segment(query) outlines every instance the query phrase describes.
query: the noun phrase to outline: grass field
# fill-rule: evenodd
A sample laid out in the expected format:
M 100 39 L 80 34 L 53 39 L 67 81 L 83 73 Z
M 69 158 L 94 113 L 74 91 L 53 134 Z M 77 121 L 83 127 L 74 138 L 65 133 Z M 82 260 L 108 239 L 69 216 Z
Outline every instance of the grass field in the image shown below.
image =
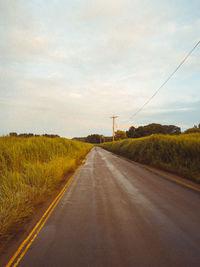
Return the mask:
M 192 180 L 200 183 L 200 134 L 182 134 L 177 136 L 165 135 L 154 135 L 142 138 L 134 139 L 127 139 L 120 141 L 112 143 L 105 143 L 101 145 L 104 148 L 117 154 L 122 155 L 132 160 L 159 168 L 164 170 L 169 171 L 181 176 Z
M 10 236 L 24 220 L 32 214 L 36 205 L 42 202 L 50 195 L 51 195 L 71 171 L 72 172 L 89 151 L 93 145 L 61 138 L 34 137 L 30 138 L 12 137 L 0 137 L 0 239 Z

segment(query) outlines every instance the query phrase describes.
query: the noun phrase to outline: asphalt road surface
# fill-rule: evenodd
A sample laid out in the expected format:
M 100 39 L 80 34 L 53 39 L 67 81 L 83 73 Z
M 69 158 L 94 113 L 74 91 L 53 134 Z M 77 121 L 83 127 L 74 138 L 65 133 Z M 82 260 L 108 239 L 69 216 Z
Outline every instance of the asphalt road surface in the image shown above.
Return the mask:
M 78 172 L 73 182 L 42 229 L 37 237 L 20 262 L 18 266 L 32 267 L 59 266 L 136 266 L 200 266 L 200 194 L 192 190 L 165 179 L 133 163 L 112 154 L 100 148 L 96 147 L 88 154 L 86 162 Z

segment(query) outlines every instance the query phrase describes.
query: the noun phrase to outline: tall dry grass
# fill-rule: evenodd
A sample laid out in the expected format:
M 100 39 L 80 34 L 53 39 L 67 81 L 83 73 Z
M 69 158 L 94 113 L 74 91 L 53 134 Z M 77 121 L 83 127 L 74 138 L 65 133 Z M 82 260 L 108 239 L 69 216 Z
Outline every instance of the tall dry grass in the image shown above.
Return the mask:
M 84 158 L 92 146 L 89 144 L 62 138 L 56 138 L 52 139 L 44 137 L 34 137 L 30 138 L 10 137 L 0 137 L 0 238 L 11 234 L 23 220 L 32 214 L 36 205 L 44 200 L 55 191 L 58 186 L 66 177 L 69 172 L 74 170 L 82 158 Z
M 200 134 L 182 134 L 177 136 L 165 135 L 154 135 L 142 138 L 134 139 L 125 139 L 125 140 L 112 143 L 106 143 L 102 144 L 102 147 L 117 154 L 122 155 L 134 161 L 150 165 L 164 170 L 169 171 L 184 177 L 200 183 Z

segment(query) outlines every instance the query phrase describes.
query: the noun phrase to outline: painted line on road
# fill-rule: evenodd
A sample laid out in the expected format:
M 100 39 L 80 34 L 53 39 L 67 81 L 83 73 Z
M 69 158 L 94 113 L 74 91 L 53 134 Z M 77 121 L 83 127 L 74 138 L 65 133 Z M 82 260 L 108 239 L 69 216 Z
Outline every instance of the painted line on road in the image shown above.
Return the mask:
M 133 162 L 136 164 L 142 167 L 146 168 L 146 169 L 158 174 L 168 179 L 169 180 L 171 180 L 179 184 L 184 185 L 184 186 L 194 190 L 200 192 L 200 188 L 194 186 L 184 182 L 178 179 L 166 174 L 161 171 L 155 169 L 142 164 L 137 162 Z
M 26 239 L 22 242 L 18 249 L 14 254 L 6 266 L 7 267 L 13 266 L 14 267 L 18 265 L 21 259 L 22 259 L 26 252 L 34 241 L 37 236 L 54 210 L 57 205 L 64 194 L 74 179 L 77 173 L 81 166 L 80 166 L 70 178 L 65 185 L 61 191 L 48 208 L 33 229 Z

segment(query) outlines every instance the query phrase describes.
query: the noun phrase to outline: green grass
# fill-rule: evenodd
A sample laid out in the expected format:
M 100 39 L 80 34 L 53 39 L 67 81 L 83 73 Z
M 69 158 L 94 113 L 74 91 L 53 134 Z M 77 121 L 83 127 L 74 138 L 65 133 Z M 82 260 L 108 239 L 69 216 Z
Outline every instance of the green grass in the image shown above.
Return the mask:
M 112 143 L 105 143 L 101 145 L 104 148 L 115 153 L 126 157 L 132 160 L 159 168 L 164 170 L 169 171 L 181 176 L 192 180 L 200 183 L 200 134 L 182 134 L 177 136 L 165 135 L 154 135 L 142 138 L 134 139 L 127 139 L 120 141 Z
M 9 137 L 0 137 L 0 239 L 2 238 L 9 237 L 25 219 L 33 213 L 36 205 L 44 201 L 50 195 L 54 193 L 56 189 L 71 171 L 73 171 L 80 162 L 86 155 L 92 147 L 92 145 L 76 141 L 60 138 L 33 137 L 31 138 Z

